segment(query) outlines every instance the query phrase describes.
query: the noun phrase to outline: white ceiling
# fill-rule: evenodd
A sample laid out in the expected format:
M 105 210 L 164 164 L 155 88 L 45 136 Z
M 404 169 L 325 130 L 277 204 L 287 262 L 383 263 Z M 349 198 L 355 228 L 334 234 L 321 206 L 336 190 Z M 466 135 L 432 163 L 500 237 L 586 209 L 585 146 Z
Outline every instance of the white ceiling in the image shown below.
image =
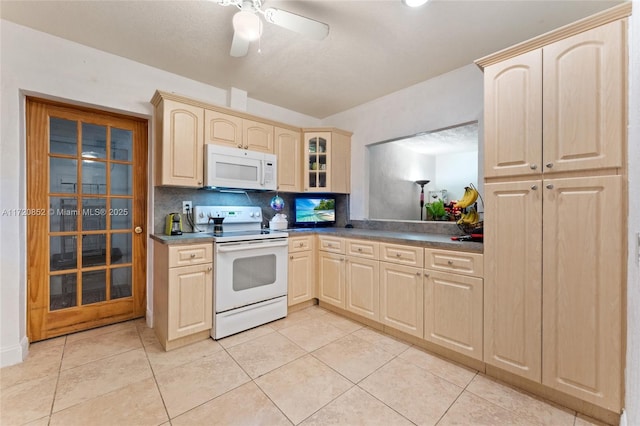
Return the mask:
M 391 143 L 405 148 L 415 153 L 427 155 L 440 155 L 453 154 L 465 152 L 478 152 L 478 122 L 474 122 L 458 126 L 447 128 L 419 134 L 406 138 L 395 140 Z
M 245 58 L 231 58 L 229 52 L 233 32 L 230 20 L 238 8 L 221 6 L 212 1 L 169 0 L 107 1 L 94 0 L 50 1 L 0 0 L 0 17 L 45 32 L 224 89 L 233 87 L 246 91 L 249 97 L 319 118 L 323 118 L 471 63 L 478 58 L 587 16 L 621 2 L 614 0 L 535 0 L 485 1 L 432 0 L 418 9 L 407 8 L 398 0 L 361 1 L 357 0 L 265 1 L 265 7 L 276 7 L 330 24 L 330 35 L 323 41 L 314 41 L 269 23 L 265 23 L 260 54 L 255 42 Z

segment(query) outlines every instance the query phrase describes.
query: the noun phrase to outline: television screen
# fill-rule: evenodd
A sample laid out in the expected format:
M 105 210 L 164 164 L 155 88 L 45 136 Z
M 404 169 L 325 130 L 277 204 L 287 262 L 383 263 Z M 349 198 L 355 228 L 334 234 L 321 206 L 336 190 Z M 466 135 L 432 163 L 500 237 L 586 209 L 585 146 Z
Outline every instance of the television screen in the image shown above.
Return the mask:
M 295 223 L 296 226 L 327 226 L 334 225 L 336 220 L 335 215 L 336 211 L 335 208 L 336 199 L 332 196 L 320 195 L 317 196 L 309 195 L 296 197 L 294 205 Z

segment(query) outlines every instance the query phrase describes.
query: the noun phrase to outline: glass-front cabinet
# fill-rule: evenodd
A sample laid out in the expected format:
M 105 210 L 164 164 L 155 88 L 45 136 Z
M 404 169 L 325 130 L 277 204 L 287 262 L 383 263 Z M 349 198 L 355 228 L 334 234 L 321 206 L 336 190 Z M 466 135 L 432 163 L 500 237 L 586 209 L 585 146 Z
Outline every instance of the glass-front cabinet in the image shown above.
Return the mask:
M 304 131 L 303 167 L 304 187 L 304 192 L 327 192 L 350 193 L 350 133 L 338 131 L 334 129 L 323 131 Z

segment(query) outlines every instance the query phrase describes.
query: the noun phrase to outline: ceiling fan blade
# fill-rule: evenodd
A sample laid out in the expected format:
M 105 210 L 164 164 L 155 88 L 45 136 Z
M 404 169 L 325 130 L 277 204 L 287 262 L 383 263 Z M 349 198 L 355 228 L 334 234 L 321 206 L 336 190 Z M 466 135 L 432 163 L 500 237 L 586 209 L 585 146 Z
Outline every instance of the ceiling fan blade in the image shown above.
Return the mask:
M 249 48 L 250 42 L 246 40 L 239 36 L 237 32 L 234 32 L 234 34 L 230 51 L 230 55 L 233 57 L 242 57 L 247 55 Z
M 316 40 L 322 40 L 329 34 L 329 26 L 324 23 L 286 11 L 274 8 L 269 8 L 264 11 L 266 20 L 274 24 L 301 34 Z

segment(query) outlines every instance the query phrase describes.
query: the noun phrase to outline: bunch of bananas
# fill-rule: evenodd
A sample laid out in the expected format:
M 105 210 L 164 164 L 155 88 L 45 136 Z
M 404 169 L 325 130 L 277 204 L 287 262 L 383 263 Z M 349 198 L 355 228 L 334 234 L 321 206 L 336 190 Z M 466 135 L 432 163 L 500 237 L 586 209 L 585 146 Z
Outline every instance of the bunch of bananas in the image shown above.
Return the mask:
M 478 191 L 473 187 L 465 187 L 465 192 L 462 198 L 456 202 L 454 207 L 463 209 L 473 205 L 476 201 L 479 195 Z
M 457 222 L 457 224 L 462 225 L 472 225 L 476 224 L 480 221 L 480 217 L 478 213 L 475 208 L 471 207 L 468 212 L 462 214 L 461 217 Z

